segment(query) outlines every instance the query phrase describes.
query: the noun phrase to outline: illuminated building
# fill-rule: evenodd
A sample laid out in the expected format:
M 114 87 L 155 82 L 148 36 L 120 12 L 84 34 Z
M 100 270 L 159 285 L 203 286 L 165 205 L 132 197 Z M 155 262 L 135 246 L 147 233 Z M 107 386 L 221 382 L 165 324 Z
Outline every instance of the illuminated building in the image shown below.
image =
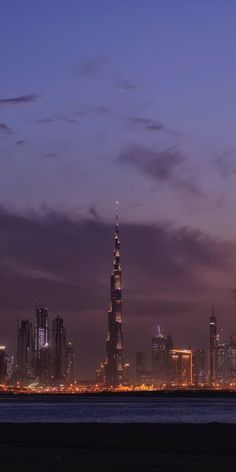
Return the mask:
M 161 330 L 159 325 L 157 328 L 157 333 L 152 339 L 152 364 L 153 378 L 155 383 L 159 384 L 168 383 L 170 379 L 170 352 L 173 346 L 172 340 L 169 335 L 166 336 Z
M 202 384 L 206 382 L 206 351 L 203 349 L 194 349 L 192 353 L 192 366 L 193 380 L 193 384 L 197 386 L 197 385 Z
M 212 306 L 212 315 L 210 316 L 209 325 L 209 383 L 212 384 L 217 378 L 217 342 L 218 344 L 217 335 L 217 320 L 215 315 L 214 306 Z
M 67 346 L 67 342 L 66 329 L 63 322 L 63 318 L 58 316 L 53 322 L 52 327 L 52 376 L 55 381 L 61 381 L 66 379 L 67 369 L 67 352 L 66 350 Z
M 105 377 L 105 381 L 108 386 L 116 386 L 124 383 L 124 367 L 123 344 L 122 317 L 122 307 L 121 284 L 120 248 L 119 232 L 118 211 L 116 215 L 115 236 L 115 245 L 113 255 L 113 269 L 111 277 L 111 302 L 110 309 L 108 313 L 108 333 L 106 345 L 106 350 Z
M 128 385 L 130 385 L 130 365 L 129 363 L 125 363 L 124 366 L 124 375 L 123 384 L 127 386 Z
M 51 348 L 48 346 L 41 348 L 39 352 L 39 370 L 38 374 L 40 383 L 40 385 L 51 385 L 52 381 L 52 355 Z
M 66 378 L 68 383 L 72 383 L 74 380 L 74 361 L 75 359 L 73 347 L 71 342 L 69 341 L 66 346 Z
M 236 342 L 231 339 L 230 343 L 226 342 L 219 342 L 217 348 L 217 382 L 221 383 L 226 385 L 230 383 L 236 383 Z
M 136 382 L 138 385 L 142 383 L 142 376 L 145 374 L 146 370 L 146 353 L 141 351 L 140 351 L 136 353 Z
M 36 304 L 36 320 L 34 344 L 35 354 L 35 372 L 36 376 L 39 376 L 39 373 L 41 369 L 40 366 L 40 350 L 46 348 L 44 347 L 48 347 L 49 341 L 49 331 L 48 310 L 44 306 Z
M 192 351 L 188 349 L 173 349 L 170 351 L 171 357 L 171 379 L 172 385 L 179 385 L 177 386 L 185 385 L 183 386 L 192 384 Z
M 100 363 L 100 364 L 96 370 L 96 383 L 103 384 L 105 381 L 105 368 L 104 363 Z
M 7 368 L 6 351 L 6 347 L 4 346 L 0 346 L 0 383 L 1 385 L 5 385 L 6 384 L 7 376 Z
M 33 339 L 33 332 L 32 323 L 28 320 L 22 320 L 20 326 L 17 323 L 17 379 L 24 384 L 29 382 L 33 378 L 34 374 L 34 362 Z

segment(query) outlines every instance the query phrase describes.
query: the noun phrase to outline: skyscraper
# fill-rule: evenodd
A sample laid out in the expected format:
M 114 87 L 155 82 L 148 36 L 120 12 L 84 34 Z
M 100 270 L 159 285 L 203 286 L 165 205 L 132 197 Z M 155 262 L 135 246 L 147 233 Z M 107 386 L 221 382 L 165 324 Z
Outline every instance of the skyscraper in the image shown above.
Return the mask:
M 212 305 L 212 313 L 210 317 L 209 324 L 209 383 L 212 384 L 217 378 L 217 319 L 215 315 L 214 305 L 213 307 Z
M 170 378 L 170 352 L 173 346 L 172 338 L 168 335 L 165 335 L 161 330 L 160 326 L 158 326 L 156 335 L 152 339 L 152 363 L 153 377 L 158 384 L 169 382 Z
M 192 358 L 193 366 L 192 364 L 193 374 L 193 384 L 197 386 L 206 382 L 206 351 L 203 349 L 194 349 L 192 353 Z
M 146 368 L 146 353 L 141 351 L 138 351 L 136 354 L 136 381 L 138 385 L 141 383 L 142 383 L 142 375 L 145 374 Z
M 108 313 L 108 333 L 106 345 L 106 349 L 105 378 L 106 384 L 109 386 L 116 386 L 124 382 L 124 365 L 123 342 L 122 319 L 122 307 L 121 284 L 120 248 L 119 231 L 118 210 L 116 214 L 115 235 L 115 245 L 113 255 L 113 270 L 111 276 L 111 300 L 110 309 Z
M 67 369 L 67 342 L 66 329 L 64 325 L 63 318 L 58 316 L 53 322 L 52 327 L 52 373 L 54 381 L 61 381 L 66 379 Z
M 186 386 L 192 384 L 192 351 L 188 349 L 171 349 L 171 379 L 172 385 L 182 386 L 184 385 Z
M 0 385 L 4 385 L 6 384 L 7 376 L 7 368 L 6 351 L 6 347 L 4 346 L 0 346 Z
M 35 373 L 38 377 L 40 370 L 40 350 L 45 348 L 48 346 L 49 342 L 49 331 L 48 312 L 47 308 L 46 308 L 42 305 L 36 304 L 36 323 L 34 333 L 34 339 L 35 361 Z
M 34 372 L 34 362 L 33 339 L 33 331 L 32 324 L 29 320 L 25 319 L 26 320 L 22 320 L 20 325 L 21 326 L 17 325 L 17 379 L 24 384 L 29 382 L 29 380 L 33 378 Z

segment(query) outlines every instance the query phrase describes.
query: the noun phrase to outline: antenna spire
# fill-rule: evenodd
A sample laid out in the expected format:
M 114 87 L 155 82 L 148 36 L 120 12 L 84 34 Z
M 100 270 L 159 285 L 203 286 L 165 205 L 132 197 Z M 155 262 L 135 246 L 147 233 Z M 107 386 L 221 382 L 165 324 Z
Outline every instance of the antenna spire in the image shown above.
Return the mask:
M 119 201 L 116 201 L 116 223 L 118 226 L 119 220 Z

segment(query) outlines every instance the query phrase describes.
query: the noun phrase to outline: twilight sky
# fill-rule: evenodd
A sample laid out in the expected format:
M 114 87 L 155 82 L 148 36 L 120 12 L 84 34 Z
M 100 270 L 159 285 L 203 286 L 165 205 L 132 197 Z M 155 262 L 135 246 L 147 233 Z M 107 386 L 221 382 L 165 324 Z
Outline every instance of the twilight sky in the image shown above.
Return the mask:
M 96 362 L 104 359 L 109 299 L 109 281 L 112 259 L 114 201 L 120 200 L 121 237 L 124 297 L 124 326 L 127 358 L 133 363 L 135 350 L 150 350 L 151 336 L 158 322 L 172 334 L 176 346 L 206 347 L 208 314 L 213 301 L 226 337 L 235 333 L 236 253 L 236 226 L 235 209 L 236 187 L 236 93 L 235 27 L 236 5 L 233 0 L 201 0 L 197 2 L 168 0 L 122 0 L 118 2 L 107 0 L 55 0 L 36 2 L 29 0 L 2 0 L 0 20 L 0 204 L 0 343 L 6 343 L 14 351 L 16 318 L 33 317 L 33 305 L 36 298 L 47 305 L 51 316 L 63 315 L 80 360 L 81 377 L 93 377 Z

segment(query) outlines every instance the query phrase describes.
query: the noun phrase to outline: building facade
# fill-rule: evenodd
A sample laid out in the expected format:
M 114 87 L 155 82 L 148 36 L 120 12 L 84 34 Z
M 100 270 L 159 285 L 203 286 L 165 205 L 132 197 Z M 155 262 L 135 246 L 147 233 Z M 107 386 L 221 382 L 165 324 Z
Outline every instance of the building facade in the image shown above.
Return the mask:
M 121 279 L 120 250 L 119 228 L 118 217 L 118 213 L 116 214 L 115 237 L 115 245 L 113 255 L 113 269 L 111 277 L 111 300 L 110 309 L 108 313 L 108 334 L 106 344 L 105 380 L 107 386 L 117 386 L 124 383 L 124 365 L 123 342 L 122 317 L 122 302 Z
M 169 383 L 170 379 L 170 365 L 171 357 L 170 353 L 173 346 L 172 338 L 168 335 L 164 334 L 159 325 L 157 328 L 157 333 L 152 339 L 152 369 L 154 382 L 157 384 L 162 384 Z
M 171 349 L 171 382 L 173 386 L 188 386 L 192 384 L 192 351 L 188 349 Z
M 217 362 L 218 362 L 217 347 L 218 340 L 217 339 L 217 319 L 215 315 L 215 310 L 213 305 L 212 307 L 212 313 L 209 320 L 209 383 L 211 384 L 215 381 L 217 380 L 217 373 L 218 369 Z

